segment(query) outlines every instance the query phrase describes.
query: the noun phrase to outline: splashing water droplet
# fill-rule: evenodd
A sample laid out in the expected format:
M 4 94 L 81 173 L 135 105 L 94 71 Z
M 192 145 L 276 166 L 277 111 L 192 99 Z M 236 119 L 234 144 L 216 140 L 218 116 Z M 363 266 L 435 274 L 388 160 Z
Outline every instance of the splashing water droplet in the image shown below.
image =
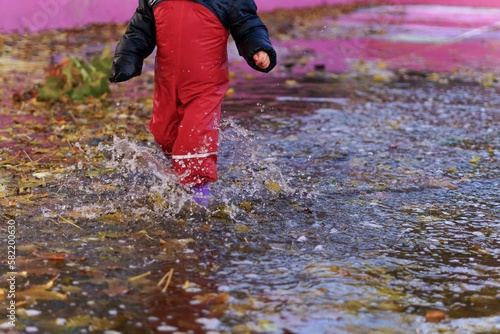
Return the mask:
M 62 212 L 76 212 L 79 216 L 91 219 L 107 214 L 113 214 L 120 212 L 123 216 L 151 220 L 173 218 L 184 210 L 187 204 L 193 203 L 193 196 L 185 186 L 181 185 L 169 161 L 160 150 L 149 147 L 127 138 L 114 137 L 112 144 L 99 143 L 99 146 L 88 149 L 82 159 L 59 178 L 73 198 L 78 198 L 65 208 L 57 208 Z M 234 217 L 242 210 L 240 204 L 244 201 L 260 201 L 264 204 L 268 199 L 291 195 L 295 193 L 273 157 L 267 156 L 264 149 L 255 140 L 253 133 L 239 125 L 232 119 L 226 119 L 221 125 L 221 165 L 219 169 L 220 180 L 212 185 L 212 198 L 217 206 L 230 208 L 229 216 Z
M 220 191 L 223 201 L 227 204 L 236 202 L 239 203 L 243 200 L 254 199 L 260 200 L 281 194 L 288 195 L 292 195 L 295 191 L 289 186 L 289 182 L 283 174 L 281 168 L 277 165 L 272 157 L 264 156 L 265 151 L 254 139 L 254 134 L 248 130 L 238 125 L 234 119 L 227 118 L 222 123 L 221 141 L 223 142 L 221 149 L 221 156 L 230 163 L 223 171 L 224 177 L 228 183 L 226 187 Z

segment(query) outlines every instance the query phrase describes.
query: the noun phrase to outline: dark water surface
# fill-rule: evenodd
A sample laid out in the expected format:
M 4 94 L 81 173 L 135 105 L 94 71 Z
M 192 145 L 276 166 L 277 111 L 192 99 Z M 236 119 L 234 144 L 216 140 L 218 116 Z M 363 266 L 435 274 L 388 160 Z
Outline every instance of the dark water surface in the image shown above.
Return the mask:
M 207 211 L 190 205 L 190 196 L 175 185 L 175 179 L 144 162 L 144 155 L 151 154 L 160 162 L 165 162 L 152 145 L 121 137 L 99 143 L 81 142 L 81 161 L 69 167 L 54 165 L 52 178 L 33 194 L 47 193 L 44 197 L 11 205 L 4 200 L 4 216 L 17 222 L 18 272 L 27 271 L 17 279 L 18 301 L 16 330 L 0 325 L 5 332 L 77 333 L 94 332 L 121 333 L 202 332 L 353 333 L 496 333 L 500 331 L 500 163 L 500 99 L 497 89 L 457 82 L 442 84 L 421 80 L 376 84 L 358 81 L 254 79 L 251 90 L 244 80 L 235 84 L 236 97 L 226 99 L 219 161 L 220 181 L 213 186 L 213 202 Z M 442 311 L 446 318 L 438 323 L 426 321 L 426 315 L 435 310 Z M 173 276 L 166 292 L 157 283 L 173 268 Z M 13 169 L 1 168 L 2 179 L 9 180 Z M 56 278 L 52 287 L 32 288 Z

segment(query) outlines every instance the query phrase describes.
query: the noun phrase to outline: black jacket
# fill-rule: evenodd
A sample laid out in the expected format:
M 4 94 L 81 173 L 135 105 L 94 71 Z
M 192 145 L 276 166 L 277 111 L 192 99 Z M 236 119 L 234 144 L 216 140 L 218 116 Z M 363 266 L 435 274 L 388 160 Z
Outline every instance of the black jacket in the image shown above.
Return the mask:
M 257 14 L 257 9 L 254 0 L 191 0 L 204 6 L 214 13 L 224 27 L 229 30 L 237 46 L 239 53 L 253 69 L 263 72 L 269 72 L 275 67 L 277 59 L 276 53 L 270 41 L 267 28 Z M 121 82 L 141 74 L 143 62 L 153 51 L 156 45 L 156 32 L 153 8 L 161 2 L 166 0 L 139 0 L 139 5 L 129 23 L 126 31 L 116 48 L 110 79 L 111 82 Z M 270 56 L 271 64 L 267 69 L 261 69 L 255 65 L 252 56 L 260 51 L 265 51 Z

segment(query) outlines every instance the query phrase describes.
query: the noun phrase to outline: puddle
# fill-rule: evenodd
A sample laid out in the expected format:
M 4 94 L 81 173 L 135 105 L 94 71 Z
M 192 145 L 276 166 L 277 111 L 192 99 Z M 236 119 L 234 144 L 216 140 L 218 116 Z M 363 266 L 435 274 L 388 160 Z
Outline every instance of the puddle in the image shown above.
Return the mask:
M 28 275 L 18 279 L 20 292 L 58 277 L 45 300 L 31 290 L 36 302 L 20 298 L 18 329 L 34 327 L 41 331 L 106 329 L 126 333 L 132 328 L 137 333 L 224 331 L 287 332 L 302 333 L 334 331 L 338 333 L 387 331 L 392 332 L 451 330 L 458 327 L 473 331 L 493 331 L 498 329 L 500 218 L 498 190 L 498 95 L 495 90 L 474 84 L 450 85 L 422 82 L 352 87 L 299 81 L 300 89 L 282 86 L 262 99 L 253 97 L 250 91 L 239 105 L 230 99 L 224 106 L 225 114 L 221 137 L 220 180 L 213 188 L 214 198 L 209 210 L 198 209 L 170 172 L 159 169 L 157 164 L 169 165 L 154 145 L 121 136 L 93 145 L 83 141 L 74 145 L 75 163 L 57 172 L 40 188 L 32 188 L 32 197 L 17 197 L 17 207 L 9 207 L 4 197 L 4 213 L 18 222 L 18 267 Z M 434 324 L 425 321 L 426 314 L 434 309 L 445 313 L 446 321 Z M 157 285 L 170 269 L 174 272 L 166 293 Z M 4 174 L 8 188 L 12 181 Z
M 453 49 L 457 62 L 441 57 L 451 47 L 430 42 L 417 51 L 414 43 L 392 43 L 378 39 L 378 32 L 323 40 L 321 36 L 337 36 L 334 27 L 309 36 L 276 42 L 287 66 L 271 76 L 249 75 L 234 68 L 230 93 L 224 101 L 219 160 L 220 181 L 213 185 L 211 204 L 207 210 L 194 205 L 190 194 L 177 183 L 168 162 L 153 143 L 147 128 L 151 107 L 152 72 L 148 71 L 131 83 L 113 87 L 113 95 L 84 105 L 13 103 L 9 97 L 2 110 L 0 161 L 0 205 L 3 221 L 16 221 L 16 329 L 0 319 L 0 330 L 13 332 L 196 333 L 372 333 L 497 332 L 500 328 L 500 267 L 499 128 L 500 99 L 494 73 L 469 71 L 470 64 L 496 69 L 492 44 L 477 45 L 474 38 Z M 25 83 L 27 73 L 2 78 L 9 96 Z M 430 72 L 457 66 L 464 66 L 446 75 Z M 18 52 L 14 41 L 8 41 L 9 52 Z M 389 68 L 407 68 L 407 73 L 392 72 Z M 10 271 L 4 259 L 0 265 L 5 272 Z M 438 322 L 429 321 L 432 314 L 438 314 Z M 0 307 L 7 307 L 9 299 L 2 299 Z M 481 57 L 469 57 L 479 49 Z M 36 53 L 48 58 L 47 50 Z M 80 45 L 78 37 L 68 41 Z

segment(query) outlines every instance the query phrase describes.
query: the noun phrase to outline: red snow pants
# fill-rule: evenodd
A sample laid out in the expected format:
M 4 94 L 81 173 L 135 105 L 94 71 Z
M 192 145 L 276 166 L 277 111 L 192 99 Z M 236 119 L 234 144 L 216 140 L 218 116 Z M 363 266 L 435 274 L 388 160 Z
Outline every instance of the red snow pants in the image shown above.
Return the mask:
M 150 123 L 150 129 L 155 139 L 167 156 L 171 156 L 174 170 L 184 185 L 199 186 L 218 179 L 216 166 L 217 162 L 218 142 L 221 104 L 227 90 L 229 80 L 227 46 L 229 33 L 213 13 L 204 6 L 188 0 L 170 0 L 161 2 L 154 9 L 157 49 L 155 71 L 155 87 L 153 113 Z

